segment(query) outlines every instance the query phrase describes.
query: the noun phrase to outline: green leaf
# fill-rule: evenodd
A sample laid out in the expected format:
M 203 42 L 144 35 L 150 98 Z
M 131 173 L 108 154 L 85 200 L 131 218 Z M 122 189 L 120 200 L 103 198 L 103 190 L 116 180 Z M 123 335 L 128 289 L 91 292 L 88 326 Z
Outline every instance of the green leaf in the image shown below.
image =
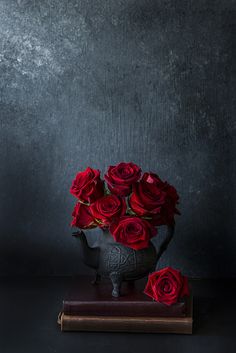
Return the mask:
M 78 199 L 78 202 L 84 205 L 89 206 L 90 204 L 91 203 L 84 202 Z

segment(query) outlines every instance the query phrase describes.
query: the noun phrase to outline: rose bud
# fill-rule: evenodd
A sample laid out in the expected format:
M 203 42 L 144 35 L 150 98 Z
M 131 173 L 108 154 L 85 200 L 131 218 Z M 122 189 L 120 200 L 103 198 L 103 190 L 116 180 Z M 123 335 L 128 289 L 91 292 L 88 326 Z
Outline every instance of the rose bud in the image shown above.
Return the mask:
M 103 197 L 94 202 L 90 207 L 92 215 L 101 227 L 110 225 L 112 221 L 124 215 L 125 215 L 126 209 L 127 208 L 126 203 L 124 199 L 112 194 Z
M 78 198 L 81 202 L 85 203 L 89 203 L 88 204 L 93 202 L 104 195 L 104 184 L 102 180 L 100 178 L 100 172 L 99 170 L 95 170 L 88 167 L 85 171 L 79 172 L 74 180 L 70 189 L 71 194 Z
M 185 296 L 189 296 L 189 290 L 187 277 L 181 275 L 180 271 L 174 269 L 170 267 L 165 268 L 155 272 L 149 275 L 147 284 L 144 293 L 152 298 L 157 301 L 163 303 L 167 305 L 171 305 L 177 302 L 181 298 Z
M 72 214 L 73 218 L 71 224 L 71 226 L 74 226 L 83 229 L 93 228 L 97 226 L 97 225 L 94 220 L 92 215 L 91 215 L 89 206 L 82 204 L 79 201 L 75 206 L 74 210 Z
M 134 185 L 132 194 L 131 194 L 129 202 L 131 208 L 137 215 L 142 216 L 151 217 L 154 225 L 169 224 L 174 223 L 174 214 L 179 212 L 176 209 L 176 204 L 179 198 L 175 188 L 167 183 L 162 181 L 156 174 L 152 173 L 144 173 L 143 177 L 139 182 Z
M 126 216 L 121 218 L 116 222 L 112 223 L 110 227 L 110 231 L 116 241 L 124 245 L 137 250 L 145 248 L 149 246 L 150 237 L 151 238 L 157 234 L 157 229 L 152 226 L 149 222 L 143 219 L 136 217 L 130 217 Z
M 108 185 L 109 190 L 114 194 L 122 196 L 126 196 L 130 194 L 131 190 L 133 184 L 138 181 L 141 175 L 141 168 L 139 167 L 135 164 L 130 162 L 131 163 L 126 163 L 122 162 L 115 166 L 110 166 L 105 176 L 105 179 Z

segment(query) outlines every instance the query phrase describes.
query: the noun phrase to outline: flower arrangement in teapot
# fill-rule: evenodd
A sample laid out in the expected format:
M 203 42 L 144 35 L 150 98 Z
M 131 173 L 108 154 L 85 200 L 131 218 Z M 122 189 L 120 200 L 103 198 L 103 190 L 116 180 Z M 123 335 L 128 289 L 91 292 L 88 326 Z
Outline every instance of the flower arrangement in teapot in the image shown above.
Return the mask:
M 133 249 L 138 250 L 148 247 L 150 239 L 157 235 L 157 227 L 161 225 L 174 225 L 174 215 L 179 213 L 176 207 L 179 197 L 175 188 L 166 181 L 162 181 L 157 174 L 150 172 L 146 172 L 142 174 L 141 168 L 132 162 L 128 163 L 122 162 L 114 166 L 110 165 L 102 180 L 100 171 L 95 169 L 88 167 L 83 171 L 77 173 L 70 189 L 71 194 L 78 199 L 72 214 L 73 218 L 71 224 L 73 226 L 82 229 L 89 229 L 97 227 L 109 230 L 115 241 Z

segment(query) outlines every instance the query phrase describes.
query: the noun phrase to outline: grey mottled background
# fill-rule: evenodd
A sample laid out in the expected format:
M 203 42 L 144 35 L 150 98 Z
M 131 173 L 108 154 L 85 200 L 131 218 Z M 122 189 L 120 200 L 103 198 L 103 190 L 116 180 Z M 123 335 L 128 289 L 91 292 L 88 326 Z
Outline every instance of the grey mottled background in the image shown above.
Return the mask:
M 70 215 L 75 200 L 68 192 L 75 173 L 89 165 L 104 171 L 106 166 L 122 161 L 133 161 L 141 165 L 144 170 L 153 170 L 176 186 L 180 194 L 182 216 L 178 217 L 176 235 L 161 263 L 179 268 L 192 277 L 236 277 L 235 186 L 235 102 L 233 98 L 235 86 L 235 62 L 234 43 L 236 8 L 235 1 L 113 0 L 106 1 L 52 0 L 0 0 L 0 114 L 1 120 L 0 143 L 0 223 L 0 274 L 71 274 L 88 271 L 79 261 L 79 247 L 71 236 Z M 92 241 L 99 235 L 91 235 Z

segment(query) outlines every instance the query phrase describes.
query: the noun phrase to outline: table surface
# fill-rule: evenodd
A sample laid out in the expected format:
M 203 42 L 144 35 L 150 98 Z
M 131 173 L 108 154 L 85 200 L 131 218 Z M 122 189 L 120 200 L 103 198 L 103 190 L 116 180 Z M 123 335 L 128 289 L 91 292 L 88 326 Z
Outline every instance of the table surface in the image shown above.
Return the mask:
M 119 333 L 61 332 L 56 322 L 58 313 L 60 311 L 63 298 L 74 279 L 67 277 L 25 278 L 10 278 L 0 279 L 0 307 L 1 311 L 0 330 L 0 353 L 50 353 L 59 352 L 68 353 L 72 352 L 91 353 L 121 353 L 125 352 L 136 353 L 148 351 L 148 353 L 189 352 L 187 353 L 202 352 L 227 353 L 236 352 L 236 325 L 235 321 L 236 311 L 236 280 L 192 280 L 191 282 L 194 298 L 194 335 L 156 334 L 149 334 Z

